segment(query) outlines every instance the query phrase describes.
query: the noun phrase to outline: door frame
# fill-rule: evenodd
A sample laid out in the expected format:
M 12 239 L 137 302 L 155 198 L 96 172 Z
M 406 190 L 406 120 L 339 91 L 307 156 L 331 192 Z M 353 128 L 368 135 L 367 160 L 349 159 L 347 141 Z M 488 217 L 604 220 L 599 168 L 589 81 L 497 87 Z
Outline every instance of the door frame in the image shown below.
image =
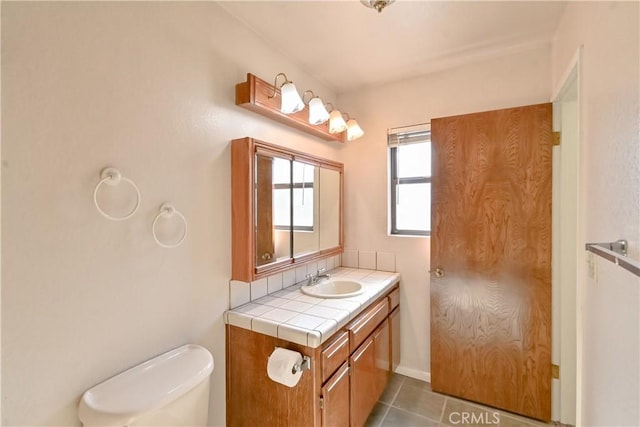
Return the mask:
M 553 184 L 554 196 L 553 200 L 552 253 L 552 363 L 560 366 L 560 378 L 552 381 L 552 419 L 571 425 L 582 425 L 582 364 L 583 330 L 582 308 L 584 299 L 585 265 L 584 187 L 583 167 L 584 163 L 582 121 L 582 45 L 574 55 L 552 96 L 553 110 L 553 132 L 561 132 L 561 144 L 554 147 Z

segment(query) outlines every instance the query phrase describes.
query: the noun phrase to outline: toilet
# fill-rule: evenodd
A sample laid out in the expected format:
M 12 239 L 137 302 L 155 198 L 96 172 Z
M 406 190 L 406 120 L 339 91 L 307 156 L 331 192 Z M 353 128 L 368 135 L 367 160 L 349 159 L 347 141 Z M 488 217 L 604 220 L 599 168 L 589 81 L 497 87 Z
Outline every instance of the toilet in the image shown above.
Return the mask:
M 84 393 L 79 406 L 79 418 L 84 426 L 207 426 L 210 376 L 214 368 L 214 361 L 210 352 L 201 346 L 188 344 L 167 352 L 127 370 L 91 388 Z

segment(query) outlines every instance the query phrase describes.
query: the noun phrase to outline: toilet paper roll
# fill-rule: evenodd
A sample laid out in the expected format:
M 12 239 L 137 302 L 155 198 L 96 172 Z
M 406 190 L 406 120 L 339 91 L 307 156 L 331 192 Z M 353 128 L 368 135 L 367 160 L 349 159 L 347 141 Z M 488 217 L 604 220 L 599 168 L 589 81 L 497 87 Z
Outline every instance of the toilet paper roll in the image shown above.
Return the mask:
M 302 355 L 298 352 L 278 347 L 277 347 L 269 357 L 267 365 L 267 373 L 269 378 L 274 381 L 293 388 L 298 382 L 302 375 L 302 369 L 297 369 L 294 374 L 294 366 L 296 365 L 301 366 L 303 359 Z

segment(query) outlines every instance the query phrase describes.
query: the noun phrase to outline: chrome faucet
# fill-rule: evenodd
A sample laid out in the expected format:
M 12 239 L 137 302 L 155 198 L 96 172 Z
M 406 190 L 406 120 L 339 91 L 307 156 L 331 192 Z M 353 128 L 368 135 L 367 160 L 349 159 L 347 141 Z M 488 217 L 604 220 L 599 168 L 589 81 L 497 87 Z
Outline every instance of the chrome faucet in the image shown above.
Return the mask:
M 324 268 L 320 268 L 322 269 L 318 269 L 315 275 L 310 273 L 305 275 L 305 278 L 308 279 L 307 285 L 309 286 L 317 284 L 322 278 L 329 278 L 331 274 L 325 273 L 326 269 Z

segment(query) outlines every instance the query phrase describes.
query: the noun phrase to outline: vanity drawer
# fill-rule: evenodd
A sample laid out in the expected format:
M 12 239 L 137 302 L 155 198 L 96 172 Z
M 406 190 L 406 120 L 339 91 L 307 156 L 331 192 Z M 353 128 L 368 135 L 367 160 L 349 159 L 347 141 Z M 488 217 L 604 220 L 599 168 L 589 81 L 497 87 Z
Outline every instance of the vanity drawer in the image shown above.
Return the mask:
M 322 369 L 322 381 L 323 383 L 342 365 L 349 355 L 349 333 L 346 330 L 337 336 L 327 347 L 323 349 L 321 353 Z
M 389 305 L 386 297 L 367 310 L 359 315 L 357 319 L 348 325 L 346 329 L 349 333 L 349 341 L 350 353 L 352 353 L 376 328 L 388 315 L 389 311 Z
M 397 288 L 390 292 L 388 296 L 389 304 L 389 309 L 390 313 L 392 311 L 399 305 L 400 301 L 400 294 L 399 287 L 397 287 Z

